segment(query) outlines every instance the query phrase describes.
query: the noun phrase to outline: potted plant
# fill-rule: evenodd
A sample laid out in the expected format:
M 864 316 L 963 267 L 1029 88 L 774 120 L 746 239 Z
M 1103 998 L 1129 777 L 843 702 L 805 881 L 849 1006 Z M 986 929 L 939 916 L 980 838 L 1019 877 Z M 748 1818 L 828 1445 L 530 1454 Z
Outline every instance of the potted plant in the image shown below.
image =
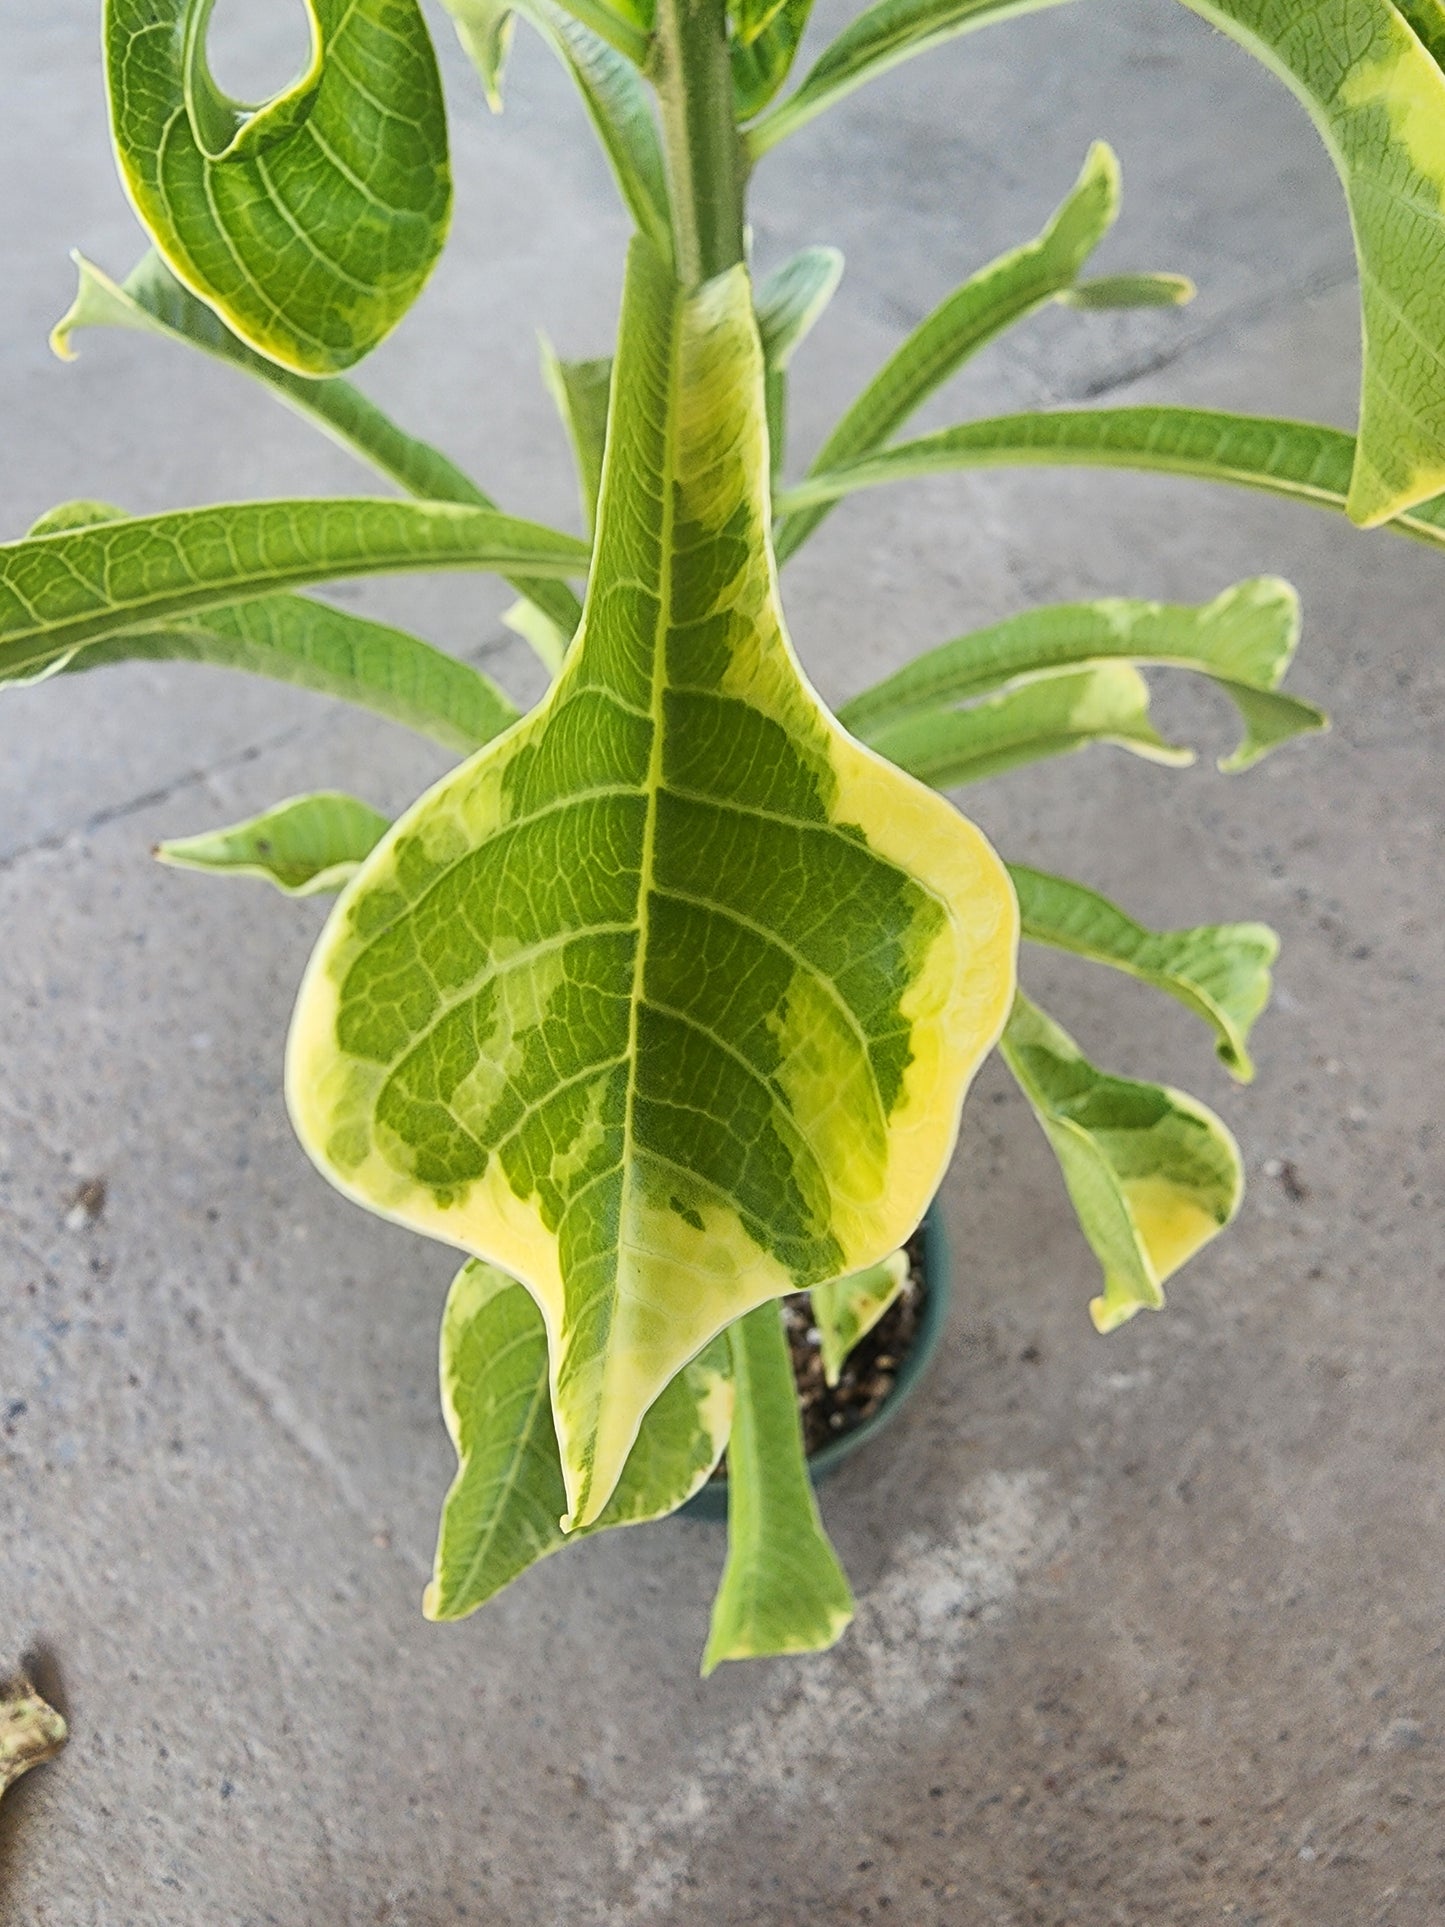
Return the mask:
M 899 1256 L 947 1167 L 969 1078 L 996 1042 L 1042 1123 L 1104 1278 L 1091 1312 L 1102 1331 L 1161 1301 L 1163 1281 L 1233 1217 L 1243 1181 L 1226 1126 L 1185 1094 L 1103 1072 L 1016 985 L 1018 935 L 1119 968 L 1192 1008 L 1240 1079 L 1277 945 L 1255 922 L 1153 933 L 1081 884 L 1004 862 L 938 791 L 1100 741 L 1167 763 L 1188 759 L 1153 726 L 1141 664 L 1207 676 L 1241 713 L 1237 771 L 1325 719 L 1279 686 L 1298 639 L 1297 599 L 1273 577 L 1235 584 L 1199 608 L 1119 599 L 1020 613 L 936 648 L 830 715 L 802 676 L 784 631 L 776 571 L 845 494 L 892 480 L 989 463 L 1065 461 L 1158 469 L 1290 494 L 1429 542 L 1445 542 L 1445 139 L 1445 29 L 1427 9 L 1353 0 L 1309 38 L 1280 0 L 1212 0 L 1198 9 L 1282 74 L 1318 120 L 1349 195 L 1362 269 L 1365 358 L 1359 433 L 1184 408 L 1106 408 L 1009 416 L 899 441 L 910 415 L 964 360 L 1048 301 L 1083 309 L 1186 299 L 1177 276 L 1086 276 L 1118 204 L 1118 166 L 1101 145 L 1042 234 L 980 269 L 896 349 L 797 481 L 784 481 L 788 364 L 839 277 L 837 254 L 811 247 L 755 287 L 747 267 L 746 196 L 755 162 L 857 85 L 947 37 L 1023 12 L 1035 0 L 876 0 L 790 85 L 808 0 L 447 0 L 494 105 L 516 17 L 542 35 L 577 80 L 635 225 L 614 357 L 546 369 L 578 457 L 587 539 L 510 518 L 446 458 L 383 416 L 345 376 L 401 319 L 443 248 L 451 199 L 444 112 L 433 52 L 416 0 L 307 0 L 312 55 L 295 83 L 259 107 L 229 100 L 206 59 L 211 0 L 106 0 L 104 30 L 115 156 L 153 249 L 122 283 L 87 262 L 56 348 L 93 324 L 149 329 L 232 362 L 371 463 L 411 497 L 253 502 L 134 518 L 95 502 L 68 503 L 0 552 L 0 680 L 22 681 L 142 656 L 217 662 L 346 698 L 431 735 L 463 760 L 395 823 L 336 791 L 289 798 L 251 821 L 161 846 L 165 861 L 340 896 L 302 983 L 287 1055 L 287 1096 L 301 1141 L 329 1177 L 365 1205 L 467 1253 L 442 1319 L 442 1396 L 459 1456 L 426 1610 L 456 1618 L 570 1537 L 667 1514 L 693 1497 L 727 1450 L 729 1549 L 704 1662 L 824 1647 L 847 1626 L 852 1600 L 812 1500 L 779 1301 L 803 1290 L 832 1371 L 895 1299 L 907 1268 Z M 526 717 L 482 674 L 417 639 L 297 592 L 339 577 L 443 568 L 491 569 L 517 585 L 514 621 L 553 676 L 548 695 Z

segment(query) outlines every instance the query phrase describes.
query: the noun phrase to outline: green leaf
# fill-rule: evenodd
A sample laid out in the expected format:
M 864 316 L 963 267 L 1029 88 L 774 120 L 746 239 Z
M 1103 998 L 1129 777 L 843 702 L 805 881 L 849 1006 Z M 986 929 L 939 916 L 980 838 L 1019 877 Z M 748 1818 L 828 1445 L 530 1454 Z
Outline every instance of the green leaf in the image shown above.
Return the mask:
M 346 498 L 227 504 L 110 521 L 0 545 L 0 681 L 39 671 L 70 656 L 77 648 L 272 592 L 341 577 L 455 568 L 557 576 L 586 573 L 587 545 L 553 531 L 491 511 L 452 505 Z
M 502 82 L 511 43 L 515 14 L 511 0 L 442 0 L 442 4 L 452 19 L 457 38 L 481 78 L 488 105 L 494 114 L 502 111 Z
M 760 4 L 745 6 L 751 30 L 737 33 L 730 47 L 735 117 L 739 123 L 752 119 L 770 103 L 788 77 L 812 9 L 812 0 L 760 0 Z
M 1092 278 L 1060 291 L 1056 298 L 1062 305 L 1082 310 L 1106 310 L 1185 305 L 1195 297 L 1195 284 L 1186 276 L 1164 273 L 1136 273 Z
M 1001 1051 L 1050 1140 L 1083 1231 L 1104 1271 L 1104 1291 L 1089 1306 L 1097 1330 L 1110 1331 L 1142 1309 L 1157 1309 L 1164 1303 L 1163 1283 L 1234 1217 L 1243 1193 L 1243 1173 L 1237 1143 L 1219 1119 L 1196 1100 L 1170 1088 L 1113 1077 L 1091 1065 L 1059 1027 L 1020 993 L 1002 1040 Z
M 357 799 L 341 792 L 325 791 L 293 797 L 252 818 L 226 828 L 157 844 L 153 854 L 166 865 L 218 874 L 260 878 L 294 897 L 333 893 L 342 888 L 388 828 L 389 819 Z
M 1291 0 L 1186 0 L 1190 7 L 1248 50 L 1289 86 L 1311 115 L 1337 169 L 1348 200 L 1359 266 L 1363 331 L 1363 362 L 1358 444 L 1347 499 L 1347 514 L 1363 527 L 1376 525 L 1445 490 L 1445 102 L 1445 73 L 1392 0 L 1350 0 L 1349 6 L 1305 20 Z
M 972 825 L 854 744 L 804 683 L 782 626 L 768 550 L 762 364 L 746 271 L 739 267 L 687 297 L 641 238 L 630 256 L 594 566 L 583 627 L 556 684 L 530 717 L 423 797 L 383 841 L 339 904 L 310 964 L 291 1031 L 287 1087 L 298 1134 L 321 1168 L 355 1198 L 519 1276 L 543 1307 L 551 1342 L 552 1399 L 574 1523 L 590 1524 L 606 1505 L 646 1409 L 687 1359 L 754 1304 L 879 1261 L 920 1219 L 951 1151 L 962 1094 L 1012 998 L 1016 903 L 1001 864 Z
M 783 371 L 829 303 L 841 279 L 845 260 L 838 248 L 816 245 L 797 252 L 759 283 L 755 292 L 755 310 L 765 364 L 769 369 Z
M 763 1304 L 729 1329 L 736 1406 L 728 1446 L 728 1555 L 714 1607 L 702 1669 L 705 1678 L 723 1661 L 822 1650 L 834 1644 L 853 1619 L 854 1605 L 850 1588 L 821 1522 L 805 1463 L 796 1389 L 779 1306 Z
M 54 1758 L 69 1738 L 66 1720 L 37 1693 L 27 1678 L 18 1677 L 0 1682 L 0 1798 L 26 1773 Z
M 1218 1056 L 1241 1082 L 1251 1081 L 1254 1071 L 1247 1047 L 1248 1032 L 1267 1004 L 1280 940 L 1270 928 L 1258 922 L 1205 926 L 1156 933 L 1138 924 L 1107 899 L 1072 881 L 1018 865 L 1009 868 L 1019 898 L 1024 938 L 1113 966 L 1173 996 L 1209 1024 L 1216 1034 Z
M 849 1355 L 896 1301 L 909 1277 L 909 1259 L 901 1249 L 880 1263 L 866 1270 L 813 1287 L 810 1294 L 811 1312 L 818 1331 L 826 1384 L 836 1386 Z
M 113 144 L 127 194 L 156 246 L 178 278 L 204 299 L 251 348 L 303 375 L 330 375 L 355 364 L 388 334 L 415 300 L 441 252 L 449 220 L 451 196 L 444 108 L 433 49 L 416 0 L 306 0 L 313 48 L 306 71 L 283 93 L 257 108 L 226 99 L 206 67 L 205 40 L 213 0 L 104 0 L 104 42 Z
M 345 700 L 428 737 L 452 751 L 467 755 L 517 720 L 516 708 L 484 673 L 409 634 L 302 596 L 275 596 L 202 612 L 82 646 L 61 665 L 67 674 L 132 660 L 187 661 L 262 675 L 317 693 Z
M 748 154 L 755 159 L 868 80 L 878 76 L 907 59 L 978 27 L 1006 20 L 1055 4 L 1060 0 L 876 0 L 851 22 L 809 71 L 797 90 L 752 126 L 745 137 Z
M 1245 486 L 1322 507 L 1344 511 L 1354 457 L 1355 439 L 1343 431 L 1317 424 L 1179 407 L 1144 405 L 1113 409 L 1063 410 L 1021 414 L 972 422 L 900 444 L 825 474 L 810 475 L 778 498 L 780 517 L 870 487 L 924 476 L 990 466 L 1095 466 L 1159 472 Z M 1445 546 L 1445 499 L 1443 495 L 1398 513 L 1382 526 L 1437 546 Z
M 0 686 L 37 680 L 59 670 L 70 674 L 131 660 L 190 661 L 262 675 L 314 692 L 347 700 L 465 754 L 471 752 L 515 721 L 518 711 L 488 677 L 471 666 L 406 633 L 302 596 L 281 595 L 261 598 L 122 633 L 78 648 L 32 672 L 0 673 Z M 121 511 L 105 504 L 75 501 L 48 512 L 29 533 L 35 536 L 126 519 Z
M 950 295 L 904 341 L 842 417 L 819 451 L 809 473 L 830 473 L 880 447 L 924 401 L 974 354 L 1006 329 L 1074 285 L 1082 267 L 1112 225 L 1119 205 L 1119 169 L 1111 149 L 1095 142 L 1072 190 L 1038 238 L 997 258 Z M 790 556 L 825 517 L 829 506 L 821 502 L 806 510 L 786 513 L 774 530 L 779 561 Z
M 504 626 L 525 640 L 534 651 L 552 677 L 559 671 L 572 638 L 572 631 L 559 627 L 548 614 L 525 597 L 509 607 L 500 618 Z
M 75 301 L 51 334 L 51 346 L 61 359 L 73 359 L 72 335 L 79 327 L 110 326 L 150 333 L 197 348 L 263 382 L 288 408 L 317 425 L 340 445 L 419 498 L 494 508 L 495 503 L 439 450 L 400 429 L 351 383 L 340 377 L 313 380 L 295 374 L 251 350 L 203 303 L 180 284 L 152 249 L 120 286 L 78 253 L 73 255 L 80 276 Z M 564 581 L 518 581 L 513 585 L 572 635 L 580 618 L 580 603 Z
M 1238 708 L 1247 727 L 1239 747 L 1218 764 L 1226 773 L 1244 769 L 1287 738 L 1328 727 L 1327 717 L 1314 706 L 1275 692 L 1295 652 L 1299 631 L 1299 600 L 1288 582 L 1266 576 L 1239 583 L 1202 607 L 1113 598 L 1032 610 L 939 646 L 843 705 L 838 713 L 845 725 L 868 740 L 905 718 L 952 705 L 1026 675 L 1116 658 L 1206 673 Z
M 1048 672 L 970 707 L 929 710 L 883 727 L 861 729 L 860 739 L 902 769 L 939 789 L 960 787 L 1029 763 L 1078 750 L 1095 743 L 1112 744 L 1159 763 L 1185 767 L 1194 760 L 1192 752 L 1166 742 L 1154 728 L 1149 715 L 1149 687 L 1130 664 L 1105 662 L 1084 668 Z
M 671 252 L 670 200 L 660 137 L 646 86 L 639 73 L 637 55 L 617 52 L 613 42 L 573 15 L 582 9 L 559 6 L 552 0 L 522 0 L 515 10 L 529 22 L 572 75 L 609 163 L 622 198 L 638 228 L 665 255 Z M 646 39 L 641 42 L 642 58 L 646 56 Z
M 843 272 L 843 256 L 837 249 L 814 246 L 801 251 L 772 272 L 755 290 L 755 310 L 765 366 L 765 401 L 772 477 L 776 480 L 782 470 L 787 434 L 787 370 L 793 355 L 831 299 Z
M 583 509 L 589 533 L 594 531 L 605 447 L 612 368 L 612 357 L 578 361 L 561 361 L 545 337 L 541 341 L 542 373 L 572 445 L 578 474 Z
M 460 1463 L 442 1514 L 433 1578 L 425 1593 L 424 1612 L 432 1620 L 456 1620 L 474 1611 L 535 1562 L 590 1532 L 657 1519 L 677 1509 L 706 1481 L 724 1449 L 734 1409 L 727 1341 L 717 1339 L 666 1386 L 646 1414 L 611 1500 L 594 1524 L 569 1535 L 559 1525 L 567 1496 L 548 1396 L 548 1347 L 543 1317 L 526 1289 L 489 1266 L 470 1260 L 453 1280 L 443 1317 L 440 1358 L 443 1413 Z

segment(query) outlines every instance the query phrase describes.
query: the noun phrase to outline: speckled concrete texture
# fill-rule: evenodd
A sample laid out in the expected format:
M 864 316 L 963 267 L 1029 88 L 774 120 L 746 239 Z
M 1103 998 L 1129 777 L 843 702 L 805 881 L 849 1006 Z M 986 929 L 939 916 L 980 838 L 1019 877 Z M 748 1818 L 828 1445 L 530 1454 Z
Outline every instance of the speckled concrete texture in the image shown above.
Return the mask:
M 914 1927 L 1436 1927 L 1445 1917 L 1445 1487 L 1441 744 L 1445 558 L 1301 509 L 1184 483 L 1042 472 L 945 479 L 846 504 L 788 573 L 787 606 L 809 670 L 836 699 L 927 643 L 1036 601 L 1098 592 L 1203 598 L 1244 574 L 1278 569 L 1302 588 L 1307 632 L 1293 684 L 1334 712 L 1336 730 L 1232 781 L 1099 751 L 980 787 L 969 806 L 1011 856 L 1072 871 L 1158 924 L 1264 916 L 1285 939 L 1276 1005 L 1258 1029 L 1258 1083 L 1232 1088 L 1186 1012 L 1070 959 L 1028 959 L 1028 980 L 1098 1059 L 1198 1091 L 1239 1131 L 1253 1186 L 1238 1227 L 1175 1282 L 1169 1311 L 1099 1340 L 1084 1315 L 1093 1272 L 1037 1127 L 996 1067 L 980 1080 L 945 1197 L 958 1277 L 942 1360 L 898 1426 L 829 1485 L 824 1510 L 862 1599 L 857 1627 L 831 1656 L 696 1674 L 721 1532 L 678 1521 L 573 1548 L 461 1627 L 429 1628 L 418 1607 L 451 1456 L 438 1415 L 433 1351 L 449 1255 L 369 1221 L 326 1190 L 292 1143 L 279 1095 L 282 1031 L 320 911 L 153 866 L 149 846 L 325 783 L 399 806 L 439 768 L 424 746 L 320 701 L 205 671 L 144 665 L 5 695 L 0 712 L 0 1665 L 36 1648 L 74 1723 L 71 1746 L 0 1809 L 0 1917 L 7 1927 L 644 1927 L 767 1927 L 888 1920 Z M 1180 399 L 1349 421 L 1358 350 L 1347 226 L 1325 153 L 1285 91 L 1171 0 L 1119 0 L 1036 15 L 899 70 L 761 166 L 753 205 L 758 259 L 835 239 L 850 271 L 797 370 L 796 443 L 804 455 L 906 325 L 985 257 L 1036 232 L 1098 135 L 1121 153 L 1126 210 L 1099 263 L 1189 272 L 1202 293 L 1183 314 L 1043 315 L 959 379 L 929 419 L 1072 398 Z M 45 332 L 70 299 L 70 245 L 123 273 L 140 247 L 107 158 L 94 7 L 58 0 L 0 12 L 0 531 L 81 493 L 135 506 L 367 486 L 344 456 L 223 370 L 141 337 L 90 335 L 74 368 L 49 358 Z M 563 444 L 535 372 L 535 325 L 572 355 L 608 347 L 625 226 L 565 80 L 520 33 L 506 115 L 489 118 L 440 21 L 460 186 L 455 244 L 418 309 L 363 379 L 522 513 L 576 521 Z M 343 591 L 536 690 L 497 619 L 506 591 L 459 578 Z M 1195 690 L 1166 689 L 1164 718 L 1223 749 L 1229 720 Z M 256 4 L 259 63 L 291 12 Z M 73 1205 L 103 1178 L 99 1216 Z

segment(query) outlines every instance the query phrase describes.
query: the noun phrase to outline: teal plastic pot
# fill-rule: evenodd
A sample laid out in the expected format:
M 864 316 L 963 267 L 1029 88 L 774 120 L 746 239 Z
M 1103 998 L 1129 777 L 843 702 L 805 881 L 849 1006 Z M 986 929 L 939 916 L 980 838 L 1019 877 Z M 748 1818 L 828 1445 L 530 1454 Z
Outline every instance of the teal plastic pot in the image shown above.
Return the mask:
M 951 1265 L 941 1211 L 935 1201 L 923 1219 L 923 1256 L 926 1291 L 913 1344 L 899 1368 L 890 1394 L 872 1416 L 822 1447 L 807 1460 L 810 1479 L 815 1486 L 828 1477 L 839 1464 L 858 1451 L 896 1418 L 920 1381 L 936 1351 L 946 1319 L 951 1290 Z M 708 1482 L 680 1509 L 683 1516 L 721 1521 L 727 1519 L 728 1485 L 725 1478 Z

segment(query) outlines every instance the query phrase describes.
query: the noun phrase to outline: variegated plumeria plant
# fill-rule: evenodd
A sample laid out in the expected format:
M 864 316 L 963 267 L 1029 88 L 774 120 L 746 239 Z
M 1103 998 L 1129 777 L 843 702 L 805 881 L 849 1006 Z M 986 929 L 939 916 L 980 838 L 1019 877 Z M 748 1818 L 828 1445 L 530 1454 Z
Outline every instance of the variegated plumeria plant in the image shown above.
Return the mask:
M 306 0 L 313 54 L 293 86 L 258 108 L 225 97 L 206 63 L 211 0 L 105 0 L 105 46 L 115 154 L 153 249 L 122 284 L 88 263 L 55 347 L 92 324 L 146 329 L 237 365 L 379 470 L 411 498 L 269 501 L 132 518 L 92 502 L 66 505 L 0 553 L 0 677 L 15 682 L 141 657 L 221 663 L 347 699 L 428 734 L 464 759 L 396 823 L 334 791 L 286 800 L 253 821 L 162 846 L 168 862 L 341 895 L 306 974 L 288 1046 L 287 1093 L 300 1138 L 325 1173 L 366 1206 L 467 1252 L 443 1314 L 442 1391 L 461 1465 L 444 1512 L 429 1614 L 458 1618 L 568 1538 L 675 1510 L 728 1451 L 731 1540 L 704 1662 L 826 1646 L 849 1621 L 851 1596 L 811 1501 L 778 1299 L 809 1288 L 832 1371 L 900 1287 L 898 1253 L 946 1168 L 968 1079 L 996 1041 L 1047 1132 L 1104 1281 L 1091 1311 L 1103 1331 L 1162 1299 L 1161 1283 L 1234 1215 L 1241 1163 L 1225 1126 L 1188 1096 L 1103 1073 L 1014 984 L 1017 934 L 1125 970 L 1194 1009 L 1241 1080 L 1277 942 L 1253 922 L 1156 934 L 1080 884 L 1002 862 L 936 791 L 1100 741 L 1167 763 L 1187 759 L 1154 730 L 1141 665 L 1177 666 L 1212 678 L 1243 717 L 1236 770 L 1325 719 L 1278 688 L 1297 641 L 1296 597 L 1277 579 L 1243 582 L 1199 609 L 1120 599 L 1021 613 L 939 647 L 830 716 L 802 676 L 785 635 L 775 573 L 842 496 L 886 481 L 991 463 L 1097 463 L 1235 481 L 1445 543 L 1445 9 L 1439 0 L 1339 0 L 1304 17 L 1282 0 L 1189 0 L 1286 79 L 1317 121 L 1350 197 L 1364 292 L 1364 375 L 1359 433 L 1166 406 L 1019 414 L 898 441 L 904 422 L 971 355 L 1048 301 L 1089 309 L 1187 298 L 1171 275 L 1083 276 L 1117 209 L 1117 165 L 1101 145 L 1043 234 L 979 270 L 908 337 L 846 413 L 801 481 L 782 481 L 788 362 L 838 281 L 838 254 L 812 247 L 755 287 L 746 264 L 744 197 L 754 163 L 851 90 L 909 56 L 1042 0 L 874 0 L 787 92 L 810 0 L 592 0 L 446 0 L 495 106 L 515 17 L 543 36 L 575 78 L 635 223 L 615 358 L 545 368 L 578 458 L 589 540 L 510 518 L 440 452 L 402 431 L 343 377 L 402 318 L 444 245 L 451 193 L 441 85 L 418 0 Z M 417 639 L 295 592 L 338 577 L 444 568 L 498 571 L 520 594 L 512 619 L 554 678 L 526 717 L 479 671 Z

